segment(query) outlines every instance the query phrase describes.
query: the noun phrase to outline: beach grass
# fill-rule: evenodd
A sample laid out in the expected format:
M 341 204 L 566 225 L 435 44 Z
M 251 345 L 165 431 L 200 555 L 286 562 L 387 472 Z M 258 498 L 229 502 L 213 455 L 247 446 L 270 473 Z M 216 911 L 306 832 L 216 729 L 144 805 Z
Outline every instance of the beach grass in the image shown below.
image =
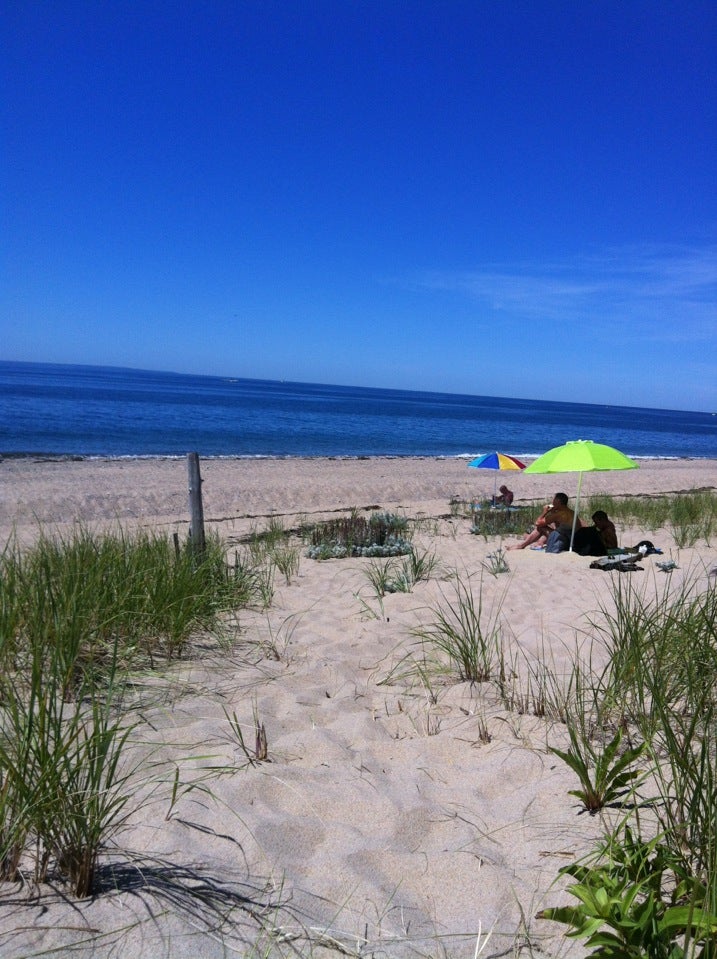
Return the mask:
M 662 530 L 670 531 L 674 537 L 676 546 L 680 548 L 693 546 L 701 540 L 709 545 L 717 533 L 717 494 L 711 490 L 695 490 L 664 495 L 618 497 L 601 494 L 588 497 L 581 512 L 582 517 L 589 517 L 597 510 L 605 510 L 613 521 L 629 526 L 634 526 L 653 533 Z
M 128 741 L 132 728 L 123 705 L 125 680 L 132 671 L 168 663 L 185 654 L 192 636 L 201 633 L 223 638 L 225 626 L 223 614 L 254 601 L 257 581 L 241 566 L 228 567 L 220 541 L 211 536 L 201 556 L 156 534 L 115 532 L 97 537 L 82 528 L 66 538 L 43 535 L 26 553 L 7 543 L 0 560 L 2 599 L 0 606 L 0 878 L 14 881 L 25 858 L 32 859 L 35 881 L 43 881 L 51 874 L 68 880 L 75 896 L 84 897 L 92 892 L 99 850 L 126 820 L 135 768 L 128 756 Z
M 553 749 L 577 774 L 582 787 L 574 792 L 592 812 L 611 802 L 631 800 L 626 812 L 612 828 L 606 819 L 606 834 L 587 861 L 572 863 L 561 871 L 574 880 L 570 890 L 579 904 L 544 910 L 543 917 L 563 922 L 595 949 L 590 955 L 624 957 L 661 956 L 712 959 L 717 953 L 717 591 L 710 587 L 701 591 L 689 579 L 673 592 L 668 584 L 651 592 L 619 579 L 614 583 L 612 603 L 606 604 L 594 626 L 611 652 L 608 669 L 594 678 L 593 687 L 580 698 L 594 707 L 568 719 L 571 747 L 567 752 Z M 593 739 L 619 724 L 606 747 L 597 750 Z M 603 782 L 602 799 L 596 796 L 598 780 Z M 645 767 L 639 775 L 636 762 Z
M 400 664 L 387 681 L 433 675 L 438 660 L 446 663 L 456 682 L 483 683 L 485 702 L 495 688 L 506 711 L 543 716 L 566 728 L 568 748 L 550 748 L 576 775 L 577 787 L 568 791 L 592 815 L 614 811 L 602 819 L 604 834 L 590 854 L 560 870 L 574 881 L 569 888 L 578 904 L 542 909 L 540 917 L 566 924 L 573 935 L 584 938 L 594 957 L 713 959 L 717 954 L 717 588 L 698 588 L 696 578 L 687 577 L 676 585 L 656 579 L 652 584 L 615 577 L 610 595 L 590 624 L 591 639 L 605 645 L 608 665 L 597 669 L 576 654 L 566 686 L 545 662 L 531 663 L 527 682 L 518 667 L 519 653 L 503 637 L 499 612 L 487 612 L 482 583 L 476 588 L 456 576 L 455 593 L 431 610 L 432 622 L 413 631 L 424 649 L 423 658 Z
M 121 826 L 130 793 L 126 787 L 135 770 L 125 762 L 125 748 L 131 728 L 118 708 L 122 693 L 115 685 L 121 676 L 116 652 L 105 665 L 101 686 L 90 672 L 76 670 L 74 658 L 80 649 L 73 635 L 67 644 L 55 624 L 50 624 L 52 635 L 34 633 L 28 637 L 22 667 L 3 673 L 0 683 L 0 781 L 2 785 L 0 807 L 0 856 L 2 879 L 15 880 L 24 854 L 32 851 L 35 881 L 45 881 L 50 870 L 69 881 L 74 894 L 80 898 L 91 894 L 99 848 Z
M 475 591 L 469 581 L 456 574 L 453 583 L 453 595 L 448 595 L 443 591 L 443 600 L 432 609 L 433 620 L 431 624 L 414 628 L 413 634 L 428 651 L 429 659 L 436 654 L 446 662 L 449 669 L 454 671 L 460 681 L 483 683 L 494 677 L 501 659 L 502 641 L 499 619 L 499 609 L 485 609 L 482 585 Z
M 69 536 L 53 538 L 44 534 L 29 552 L 7 546 L 0 560 L 0 573 L 3 583 L 1 655 L 4 666 L 20 665 L 31 641 L 38 637 L 67 651 L 75 669 L 100 676 L 113 656 L 122 664 L 173 660 L 183 654 L 190 636 L 200 631 L 220 635 L 223 611 L 253 602 L 257 585 L 250 569 L 240 566 L 228 567 L 220 540 L 209 536 L 204 553 L 198 557 L 188 548 L 176 549 L 169 538 L 144 531 L 131 536 L 123 531 L 96 536 L 82 528 Z

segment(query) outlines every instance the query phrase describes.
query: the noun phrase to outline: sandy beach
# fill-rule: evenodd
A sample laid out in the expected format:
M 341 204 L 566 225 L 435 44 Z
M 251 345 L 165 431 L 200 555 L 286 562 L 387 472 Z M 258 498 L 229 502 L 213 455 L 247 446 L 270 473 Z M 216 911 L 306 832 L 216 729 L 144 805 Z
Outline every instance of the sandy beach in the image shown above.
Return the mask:
M 377 598 L 366 577 L 367 560 L 314 561 L 301 554 L 299 571 L 288 583 L 277 577 L 272 605 L 266 610 L 241 610 L 230 650 L 198 638 L 194 655 L 172 669 L 137 679 L 134 738 L 155 779 L 138 777 L 133 815 L 103 859 L 104 893 L 74 903 L 56 888 L 9 884 L 0 889 L 0 955 L 9 959 L 32 956 L 193 957 L 256 956 L 473 957 L 478 936 L 491 935 L 482 956 L 582 956 L 581 944 L 563 938 L 560 927 L 534 917 L 540 909 L 568 899 L 554 883 L 560 867 L 586 853 L 603 830 L 600 818 L 581 814 L 572 773 L 547 748 L 566 743 L 560 722 L 505 707 L 489 684 L 460 683 L 447 677 L 428 683 L 406 665 L 417 658 L 417 630 L 433 622 L 437 609 L 453 600 L 457 578 L 481 596 L 484 616 L 500 630 L 517 690 L 525 690 L 544 663 L 558 677 L 567 675 L 576 654 L 599 664 L 604 651 L 592 624 L 610 604 L 614 577 L 630 576 L 647 590 L 664 589 L 668 580 L 654 560 L 672 558 L 678 566 L 668 581 L 676 588 L 688 578 L 703 589 L 717 560 L 717 547 L 703 542 L 679 550 L 670 531 L 617 527 L 621 545 L 649 538 L 664 554 L 646 559 L 640 572 L 604 574 L 575 554 L 509 553 L 509 573 L 491 575 L 489 558 L 499 541 L 472 534 L 470 520 L 449 505 L 483 498 L 493 491 L 493 473 L 469 469 L 463 459 L 393 459 L 206 460 L 201 463 L 205 523 L 237 551 L 272 518 L 289 528 L 354 509 L 398 511 L 417 521 L 415 548 L 436 556 L 436 573 L 410 591 Z M 189 524 L 187 466 L 183 459 L 50 461 L 0 460 L 0 535 L 28 547 L 44 532 L 147 528 L 186 535 Z M 636 471 L 585 474 L 582 494 L 643 495 L 717 489 L 717 460 L 644 460 Z M 549 500 L 558 489 L 574 497 L 578 476 L 529 476 L 501 473 L 520 505 Z M 266 731 L 269 761 L 248 765 L 228 719 L 234 715 L 250 741 L 257 716 Z

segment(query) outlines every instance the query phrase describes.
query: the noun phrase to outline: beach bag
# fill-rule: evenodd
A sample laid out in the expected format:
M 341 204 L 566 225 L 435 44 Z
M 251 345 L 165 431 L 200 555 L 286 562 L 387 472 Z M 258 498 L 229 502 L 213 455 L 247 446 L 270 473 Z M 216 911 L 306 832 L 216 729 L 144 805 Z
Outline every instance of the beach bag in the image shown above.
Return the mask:
M 562 552 L 568 549 L 569 542 L 564 532 L 558 529 L 552 531 L 549 535 L 546 543 L 545 552 L 554 554 Z

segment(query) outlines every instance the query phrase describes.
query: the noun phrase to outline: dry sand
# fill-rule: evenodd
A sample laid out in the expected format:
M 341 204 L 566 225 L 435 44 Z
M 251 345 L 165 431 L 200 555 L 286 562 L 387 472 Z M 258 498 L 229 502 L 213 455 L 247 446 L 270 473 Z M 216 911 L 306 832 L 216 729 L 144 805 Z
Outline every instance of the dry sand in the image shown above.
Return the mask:
M 498 543 L 470 534 L 470 520 L 451 516 L 450 499 L 470 500 L 492 492 L 493 476 L 453 459 L 205 461 L 202 465 L 205 521 L 239 550 L 245 536 L 277 516 L 287 525 L 353 508 L 397 510 L 426 520 L 414 537 L 418 549 L 435 552 L 443 573 L 379 602 L 364 575 L 368 560 L 313 561 L 302 556 L 298 575 L 288 585 L 280 581 L 270 610 L 241 612 L 237 639 L 230 653 L 204 642 L 193 660 L 136 686 L 137 738 L 161 783 L 138 785 L 130 823 L 102 859 L 106 893 L 77 904 L 53 888 L 6 887 L 0 899 L 0 956 L 201 957 L 307 955 L 473 957 L 478 931 L 493 932 L 482 956 L 514 955 L 581 956 L 581 945 L 562 939 L 561 929 L 534 917 L 541 907 L 567 900 L 552 884 L 560 867 L 588 850 L 601 831 L 601 819 L 579 814 L 572 775 L 547 749 L 565 741 L 561 725 L 504 708 L 492 686 L 434 680 L 428 687 L 400 666 L 417 649 L 414 628 L 434 622 L 436 608 L 455 598 L 451 569 L 483 599 L 485 617 L 500 622 L 507 651 L 523 693 L 543 661 L 558 675 L 567 673 L 577 648 L 600 663 L 601 645 L 589 623 L 610 600 L 612 578 L 629 576 L 652 590 L 669 582 L 650 556 L 639 573 L 607 574 L 589 569 L 590 559 L 525 551 L 509 553 L 510 573 L 493 577 L 485 568 Z M 66 532 L 79 523 L 91 528 L 143 526 L 187 534 L 187 470 L 183 460 L 43 462 L 0 461 L 0 534 L 30 544 L 39 530 Z M 649 495 L 700 488 L 717 490 L 717 461 L 645 461 L 637 471 L 586 475 L 582 490 Z M 680 566 L 670 579 L 675 586 L 687 575 L 705 584 L 717 552 L 704 543 L 679 551 L 667 531 L 617 530 L 625 545 L 648 537 Z M 522 503 L 549 499 L 558 488 L 574 495 L 577 479 L 503 474 Z M 228 717 L 235 715 L 252 746 L 255 715 L 266 729 L 269 762 L 248 766 Z M 180 788 L 172 804 L 172 777 L 178 768 Z M 259 930 L 274 928 L 273 940 Z

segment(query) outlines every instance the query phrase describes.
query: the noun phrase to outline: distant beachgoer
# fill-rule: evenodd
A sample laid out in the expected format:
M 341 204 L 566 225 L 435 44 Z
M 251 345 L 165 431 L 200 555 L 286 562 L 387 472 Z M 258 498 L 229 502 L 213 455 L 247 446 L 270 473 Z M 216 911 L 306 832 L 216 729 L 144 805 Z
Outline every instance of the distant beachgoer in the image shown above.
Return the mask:
M 568 527 L 572 530 L 574 511 L 568 507 L 568 496 L 564 493 L 560 492 L 555 494 L 552 503 L 545 506 L 536 521 L 532 529 L 521 542 L 506 547 L 507 550 L 523 549 L 529 546 L 539 546 L 544 544 L 552 530 Z
M 493 498 L 493 505 L 502 505 L 507 507 L 512 505 L 514 497 L 514 493 L 505 485 L 501 485 L 499 488 L 500 495 L 495 495 Z
M 599 510 L 592 514 L 593 526 L 582 528 L 576 531 L 573 544 L 573 550 L 581 556 L 608 556 L 608 550 L 618 548 L 617 534 L 615 527 L 605 511 Z

